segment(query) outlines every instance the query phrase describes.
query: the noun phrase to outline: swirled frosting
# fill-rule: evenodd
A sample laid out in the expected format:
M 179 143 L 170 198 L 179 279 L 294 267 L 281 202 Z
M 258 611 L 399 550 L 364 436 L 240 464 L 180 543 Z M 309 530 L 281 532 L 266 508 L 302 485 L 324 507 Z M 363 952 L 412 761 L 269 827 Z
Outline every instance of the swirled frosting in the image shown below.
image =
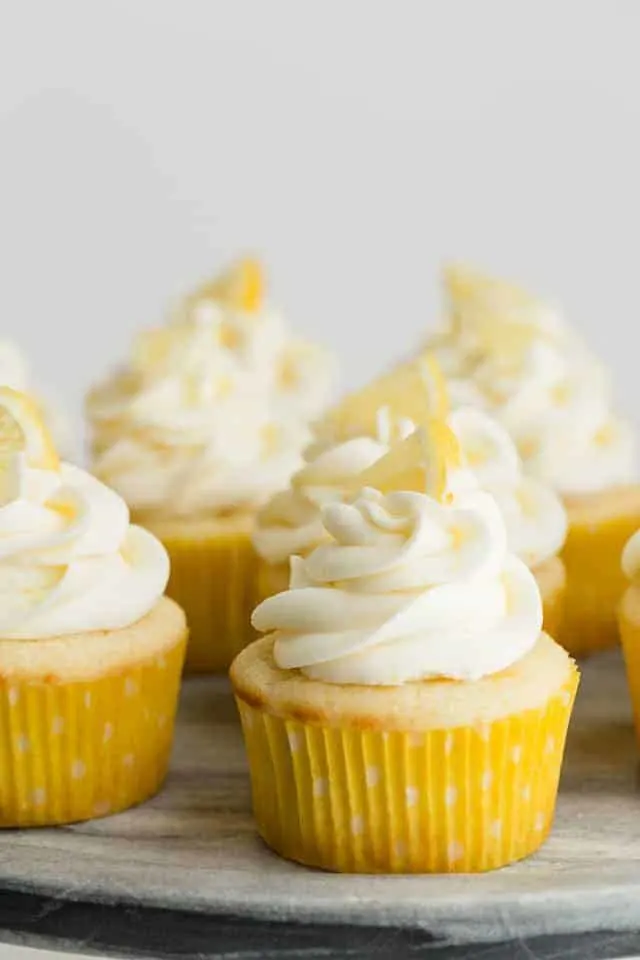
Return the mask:
M 460 408 L 451 414 L 448 421 L 460 444 L 464 463 L 473 473 L 480 487 L 494 497 L 501 511 L 507 531 L 509 549 L 532 568 L 558 553 L 565 541 L 567 529 L 567 515 L 559 495 L 548 485 L 524 474 L 517 450 L 507 431 L 494 419 L 481 411 L 471 408 Z
M 505 527 L 498 507 L 490 495 L 472 490 L 448 506 L 416 492 L 382 494 L 366 487 L 353 502 L 330 504 L 323 509 L 323 522 L 331 539 L 304 558 L 293 558 L 290 589 L 263 602 L 252 615 L 257 630 L 275 633 L 274 658 L 281 669 L 299 669 L 310 678 L 342 684 L 392 685 L 433 678 L 472 680 L 500 671 L 521 658 L 536 642 L 542 625 L 542 606 L 535 578 L 521 561 L 508 553 Z
M 34 640 L 96 630 L 115 630 L 130 625 L 148 613 L 163 594 L 169 575 L 169 560 L 163 546 L 146 531 L 129 523 L 128 509 L 120 497 L 86 472 L 68 464 L 59 464 L 46 440 L 42 445 L 45 452 L 39 459 L 32 454 L 45 430 L 32 415 L 33 408 L 23 402 L 22 395 L 0 389 L 0 411 L 4 430 L 7 404 L 27 445 L 22 450 L 0 438 L 0 638 Z
M 536 339 L 514 362 L 489 355 L 476 371 L 475 379 L 487 401 L 488 407 L 506 428 L 516 443 L 527 472 L 565 494 L 593 492 L 613 486 L 636 482 L 639 474 L 635 436 L 631 425 L 613 415 L 610 381 L 599 362 L 583 356 L 573 362 L 570 357 L 550 344 Z
M 322 349 L 289 337 L 279 314 L 267 308 L 245 312 L 220 302 L 190 299 L 166 327 L 142 334 L 135 345 L 130 365 L 91 393 L 87 410 L 94 429 L 94 472 L 118 491 L 136 511 L 182 516 L 209 510 L 230 511 L 254 508 L 287 483 L 291 475 L 302 463 L 301 453 L 311 438 L 307 424 L 325 402 L 332 377 L 332 364 Z
M 304 453 L 305 464 L 292 478 L 289 488 L 276 494 L 258 515 L 253 537 L 257 552 L 270 564 L 286 563 L 292 555 L 305 555 L 329 537 L 322 521 L 322 508 L 328 504 L 342 501 L 351 489 L 355 478 L 379 459 L 388 451 L 391 428 L 387 411 L 383 409 L 379 411 L 377 435 L 373 437 L 361 436 L 342 441 L 320 440 L 311 444 Z M 410 421 L 400 420 L 393 428 L 399 438 L 407 436 L 414 427 Z
M 469 403 L 495 415 L 514 438 L 527 472 L 564 494 L 588 493 L 637 481 L 640 473 L 633 429 L 613 413 L 611 384 L 601 364 L 590 353 L 579 335 L 568 325 L 559 310 L 510 284 L 464 269 L 453 269 L 446 277 L 449 325 L 431 340 L 434 354 L 458 386 L 450 392 L 453 405 Z

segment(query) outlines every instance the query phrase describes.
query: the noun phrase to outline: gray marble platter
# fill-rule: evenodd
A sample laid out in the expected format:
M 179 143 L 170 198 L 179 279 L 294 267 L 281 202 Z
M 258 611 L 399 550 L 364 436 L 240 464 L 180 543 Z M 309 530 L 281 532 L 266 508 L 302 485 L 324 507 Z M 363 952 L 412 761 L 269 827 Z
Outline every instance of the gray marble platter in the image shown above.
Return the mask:
M 156 911 L 157 916 L 185 917 L 185 924 L 260 925 L 275 931 L 310 926 L 347 932 L 373 930 L 426 940 L 430 946 L 499 943 L 585 935 L 614 937 L 626 951 L 640 930 L 640 791 L 637 784 L 636 750 L 621 659 L 615 653 L 587 663 L 571 731 L 553 835 L 538 855 L 512 867 L 482 876 L 416 877 L 347 877 L 312 871 L 285 862 L 269 852 L 255 835 L 250 809 L 249 787 L 239 728 L 226 680 L 196 680 L 185 683 L 171 775 L 163 794 L 142 807 L 116 817 L 64 829 L 0 832 L 0 939 L 26 927 L 22 908 L 77 909 Z M 168 943 L 162 956 L 188 956 Z

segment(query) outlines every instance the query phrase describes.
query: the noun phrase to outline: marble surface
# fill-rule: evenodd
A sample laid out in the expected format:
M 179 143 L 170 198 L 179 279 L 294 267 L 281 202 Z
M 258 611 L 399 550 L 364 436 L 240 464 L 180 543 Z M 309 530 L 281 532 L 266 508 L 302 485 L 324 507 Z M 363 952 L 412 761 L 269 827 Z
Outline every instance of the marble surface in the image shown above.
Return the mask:
M 410 949 L 412 957 L 456 949 L 452 957 L 502 958 L 497 946 L 476 955 L 470 944 L 535 945 L 535 957 L 572 956 L 565 950 L 577 948 L 576 957 L 619 957 L 640 952 L 640 806 L 635 745 L 622 667 L 617 653 L 591 662 L 586 668 L 572 727 L 553 836 L 537 856 L 507 869 L 478 877 L 344 877 L 307 870 L 274 857 L 256 837 L 251 819 L 247 773 L 235 711 L 225 680 L 194 680 L 185 685 L 171 777 L 164 792 L 146 806 L 115 817 L 65 829 L 0 833 L 0 941 L 13 936 L 24 942 L 70 940 L 79 947 L 158 950 L 157 956 L 268 956 L 257 950 L 261 937 L 274 946 L 273 956 L 317 956 L 321 944 L 353 942 L 351 955 L 385 956 L 385 949 Z M 140 928 L 153 929 L 161 941 L 141 942 Z M 222 942 L 225 952 L 210 952 Z

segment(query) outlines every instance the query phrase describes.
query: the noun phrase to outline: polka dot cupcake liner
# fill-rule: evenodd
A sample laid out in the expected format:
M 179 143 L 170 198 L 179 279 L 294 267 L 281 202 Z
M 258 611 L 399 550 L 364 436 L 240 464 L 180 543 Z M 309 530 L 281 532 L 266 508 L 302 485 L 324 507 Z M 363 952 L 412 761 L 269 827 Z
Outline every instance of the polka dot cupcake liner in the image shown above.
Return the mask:
M 570 682 L 539 709 L 526 711 L 481 726 L 406 732 L 332 727 L 291 720 L 269 714 L 238 699 L 251 774 L 254 812 L 261 838 L 280 855 L 304 864 L 341 872 L 368 873 L 432 873 L 477 872 L 498 868 L 533 853 L 545 839 L 552 824 L 567 727 L 579 679 L 575 669 Z
M 567 540 L 562 553 L 567 573 L 567 591 L 565 601 L 565 612 L 561 632 L 555 637 L 572 655 L 578 657 L 587 656 L 618 645 L 619 635 L 617 620 L 617 609 L 627 584 L 620 565 L 621 553 L 627 541 L 640 525 L 640 513 L 637 509 L 628 515 L 614 516 L 604 520 L 570 524 Z
M 185 665 L 185 673 L 221 673 L 227 671 L 236 654 L 257 637 L 250 623 L 251 614 L 257 603 L 257 560 L 248 529 L 228 530 L 215 537 L 201 539 L 168 535 L 150 528 L 161 539 L 170 556 L 172 570 L 166 593 L 185 610 L 189 624 L 189 637 Z
M 185 644 L 185 637 L 162 654 L 125 669 L 82 682 L 0 681 L 0 827 L 44 826 L 76 822 L 116 813 L 144 801 L 157 792 L 166 775 L 172 743 L 174 723 Z

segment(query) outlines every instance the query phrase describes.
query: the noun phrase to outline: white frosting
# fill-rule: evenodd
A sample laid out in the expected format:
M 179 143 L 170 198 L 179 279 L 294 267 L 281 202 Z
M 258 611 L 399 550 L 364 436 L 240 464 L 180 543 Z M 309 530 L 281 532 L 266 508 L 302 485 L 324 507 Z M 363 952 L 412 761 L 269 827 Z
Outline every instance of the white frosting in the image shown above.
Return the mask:
M 453 412 L 449 418 L 449 425 L 459 440 L 464 463 L 474 474 L 479 486 L 494 497 L 501 511 L 507 530 L 509 550 L 518 556 L 530 567 L 534 567 L 558 553 L 565 541 L 567 529 L 567 515 L 561 499 L 553 489 L 532 477 L 525 477 L 517 450 L 507 431 L 494 419 L 482 412 L 471 408 L 462 408 Z
M 475 380 L 482 390 L 489 406 L 515 440 L 528 472 L 563 493 L 586 493 L 637 481 L 639 475 L 634 431 L 628 424 L 614 417 L 611 410 L 611 386 L 602 366 L 589 357 L 571 358 L 548 343 L 539 340 L 534 342 L 512 366 L 498 357 L 488 357 L 476 371 Z
M 7 340 L 0 340 L 0 386 L 7 386 L 20 391 L 29 390 L 30 376 L 28 365 L 23 353 L 15 344 Z M 69 419 L 57 397 L 53 397 L 49 394 L 46 398 L 39 396 L 39 403 L 45 420 L 52 434 L 58 448 L 70 457 L 74 446 L 73 433 Z
M 74 466 L 63 464 L 59 470 L 33 469 L 25 465 L 23 453 L 10 465 L 3 462 L 3 471 L 11 471 L 16 483 L 11 496 L 5 496 L 9 486 L 3 482 L 3 503 L 0 507 L 0 638 L 31 640 L 97 630 L 113 630 L 128 626 L 147 614 L 163 594 L 169 575 L 169 560 L 163 546 L 145 530 L 129 524 L 128 510 L 122 499 L 92 476 Z
M 94 472 L 120 492 L 133 508 L 184 515 L 209 509 L 218 510 L 252 508 L 286 485 L 292 473 L 301 465 L 301 452 L 310 439 L 307 420 L 319 412 L 331 381 L 331 365 L 321 349 L 289 339 L 279 314 L 269 310 L 242 314 L 206 300 L 188 311 L 178 313 L 168 327 L 142 335 L 130 367 L 93 393 L 89 401 L 89 415 L 95 429 Z
M 322 520 L 332 539 L 305 558 L 292 558 L 291 589 L 263 602 L 253 614 L 253 624 L 260 632 L 275 631 L 274 658 L 280 668 L 299 668 L 306 676 L 328 682 L 385 685 L 442 677 L 470 681 L 503 670 L 526 654 L 538 639 L 542 622 L 542 604 L 535 579 L 525 565 L 507 552 L 506 533 L 498 507 L 488 494 L 474 492 L 458 497 L 454 505 L 444 505 L 419 493 L 393 493 L 386 496 L 367 488 L 353 502 L 326 506 Z M 470 480 L 462 486 L 473 489 Z

